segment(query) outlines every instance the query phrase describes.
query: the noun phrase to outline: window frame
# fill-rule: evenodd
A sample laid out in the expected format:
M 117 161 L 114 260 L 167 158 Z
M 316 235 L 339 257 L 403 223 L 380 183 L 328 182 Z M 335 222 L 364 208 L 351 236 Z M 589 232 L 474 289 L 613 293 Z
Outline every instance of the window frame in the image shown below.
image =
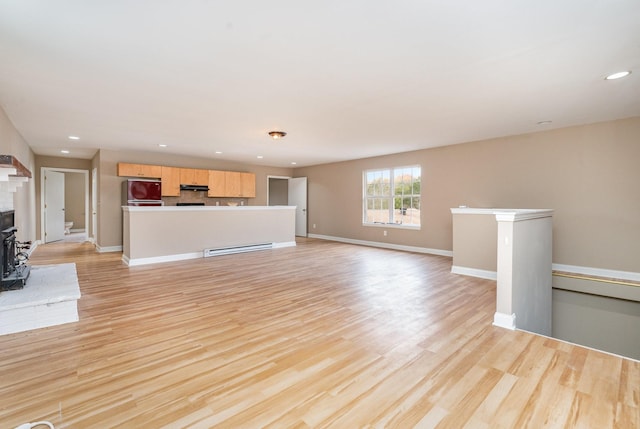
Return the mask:
M 412 165 L 375 168 L 363 170 L 362 177 L 362 225 L 368 227 L 396 228 L 400 229 L 421 230 L 422 224 L 422 219 L 420 215 L 420 225 L 412 224 L 401 224 L 393 222 L 394 219 L 394 199 L 401 196 L 395 194 L 395 171 L 409 168 L 411 169 L 416 168 L 420 168 L 420 179 L 422 176 L 422 166 L 418 164 Z M 381 172 L 384 176 L 384 172 L 388 172 L 390 177 L 389 187 L 391 192 L 389 196 L 384 196 L 380 197 L 388 200 L 390 219 L 392 222 L 367 222 L 367 208 L 368 204 L 367 185 L 367 175 L 373 172 Z M 411 194 L 411 198 L 418 196 L 420 199 L 420 206 L 422 206 L 422 180 L 420 180 L 420 194 Z

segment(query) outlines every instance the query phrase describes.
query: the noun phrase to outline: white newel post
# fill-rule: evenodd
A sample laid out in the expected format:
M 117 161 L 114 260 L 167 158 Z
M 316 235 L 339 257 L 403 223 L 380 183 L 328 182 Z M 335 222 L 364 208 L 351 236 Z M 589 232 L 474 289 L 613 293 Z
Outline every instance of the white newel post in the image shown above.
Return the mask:
M 519 329 L 550 336 L 552 332 L 552 218 L 553 210 L 517 210 L 497 212 L 496 217 L 498 224 L 497 295 L 496 312 L 494 316 L 494 325 L 510 329 Z

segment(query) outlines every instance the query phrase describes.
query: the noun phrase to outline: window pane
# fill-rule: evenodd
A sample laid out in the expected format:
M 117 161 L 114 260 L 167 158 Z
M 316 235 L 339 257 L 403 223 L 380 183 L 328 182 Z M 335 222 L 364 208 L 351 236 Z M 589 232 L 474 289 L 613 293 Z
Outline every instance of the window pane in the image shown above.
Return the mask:
M 378 222 L 387 223 L 390 221 L 389 216 L 389 199 L 385 198 L 367 198 L 366 222 L 371 223 Z
M 386 196 L 390 195 L 390 170 L 378 170 L 376 171 L 368 171 L 366 174 L 366 187 L 367 185 L 366 194 L 368 196 Z

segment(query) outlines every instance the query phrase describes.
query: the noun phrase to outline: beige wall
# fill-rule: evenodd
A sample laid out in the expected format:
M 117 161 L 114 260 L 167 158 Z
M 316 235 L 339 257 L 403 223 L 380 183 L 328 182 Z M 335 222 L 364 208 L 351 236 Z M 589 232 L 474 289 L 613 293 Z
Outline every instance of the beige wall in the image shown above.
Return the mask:
M 469 268 L 492 272 L 497 272 L 497 237 L 498 225 L 495 215 L 491 214 L 453 214 L 453 229 L 452 234 L 453 240 L 452 244 L 453 254 L 453 258 L 452 265 L 458 267 Z
M 23 184 L 13 194 L 13 207 L 15 211 L 15 225 L 18 230 L 16 234 L 18 240 L 25 241 L 32 241 L 36 240 L 36 225 L 35 212 L 33 209 L 35 201 L 35 181 L 33 177 Z M 34 174 L 35 166 L 34 155 L 29 146 L 11 122 L 1 107 L 0 110 L 0 154 L 5 155 L 11 155 L 15 157 Z
M 122 162 L 161 165 L 179 167 L 251 172 L 256 175 L 256 198 L 248 199 L 248 205 L 266 205 L 267 187 L 267 175 L 292 176 L 292 169 L 260 166 L 229 162 L 212 159 L 189 157 L 166 153 L 150 152 L 118 151 L 100 150 L 93 161 L 99 171 L 98 198 L 98 226 L 97 243 L 100 248 L 107 249 L 117 247 L 122 245 L 121 183 L 127 179 L 117 176 L 117 163 Z
M 465 205 L 471 207 L 554 208 L 554 235 L 553 258 L 554 263 L 640 272 L 640 199 L 638 192 L 640 170 L 637 165 L 640 158 L 640 117 L 627 119 L 411 152 L 339 163 L 295 169 L 295 177 L 307 176 L 309 185 L 309 225 L 317 224 L 308 231 L 315 234 L 452 251 L 452 224 L 450 208 Z M 362 173 L 365 169 L 411 165 L 422 165 L 422 229 L 418 231 L 387 228 L 388 236 L 384 238 L 381 228 L 362 226 Z

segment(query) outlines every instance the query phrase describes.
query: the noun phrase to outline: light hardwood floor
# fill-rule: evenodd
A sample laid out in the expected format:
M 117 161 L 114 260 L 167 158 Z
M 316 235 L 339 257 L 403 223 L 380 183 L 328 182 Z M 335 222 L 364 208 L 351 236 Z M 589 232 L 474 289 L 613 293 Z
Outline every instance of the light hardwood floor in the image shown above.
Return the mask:
M 89 243 L 64 243 L 39 246 L 32 256 L 32 264 L 76 262 L 81 291 L 80 322 L 0 337 L 0 428 L 11 428 L 28 421 L 49 420 L 59 428 L 262 428 L 464 427 L 475 428 L 637 428 L 640 423 L 640 363 L 534 335 L 491 326 L 495 305 L 495 282 L 450 274 L 449 258 L 303 239 L 297 247 L 130 268 L 120 262 L 121 253 L 97 254 Z

